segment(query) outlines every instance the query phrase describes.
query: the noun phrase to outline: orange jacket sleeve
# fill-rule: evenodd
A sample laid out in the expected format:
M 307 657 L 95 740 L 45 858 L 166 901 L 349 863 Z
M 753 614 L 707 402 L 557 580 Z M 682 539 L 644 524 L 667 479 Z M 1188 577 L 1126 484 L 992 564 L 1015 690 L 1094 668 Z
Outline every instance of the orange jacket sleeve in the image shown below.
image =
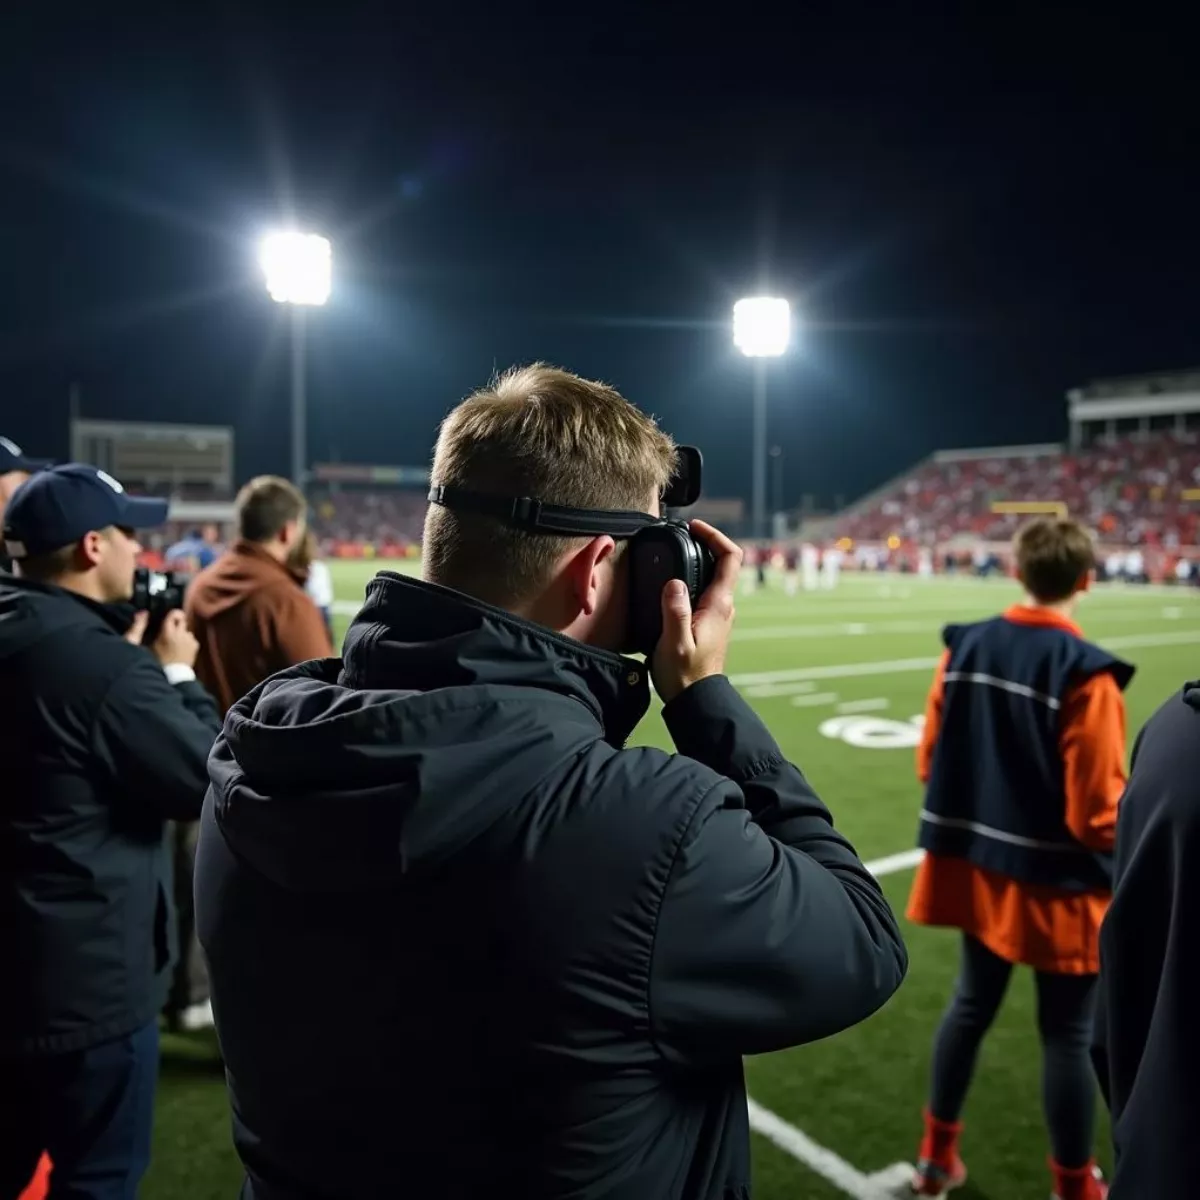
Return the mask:
M 944 676 L 949 659 L 948 649 L 943 655 L 936 669 L 934 679 L 926 701 L 925 720 L 921 740 L 917 749 L 916 763 L 918 779 L 923 783 L 927 782 L 931 771 L 933 757 L 940 730 L 944 693 Z
M 1114 844 L 1119 800 L 1126 787 L 1125 752 L 1126 722 L 1124 701 L 1120 689 L 1110 674 L 1106 672 L 1089 679 L 1068 693 L 1064 699 L 1060 717 L 1059 745 L 1063 763 L 1066 804 L 1066 823 L 1072 835 L 1091 850 L 1110 851 Z

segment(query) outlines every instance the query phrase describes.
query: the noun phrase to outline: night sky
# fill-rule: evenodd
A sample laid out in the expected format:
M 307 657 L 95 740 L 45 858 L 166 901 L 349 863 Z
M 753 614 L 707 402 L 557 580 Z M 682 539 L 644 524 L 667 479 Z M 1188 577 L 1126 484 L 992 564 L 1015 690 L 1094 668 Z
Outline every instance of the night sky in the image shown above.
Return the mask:
M 1173 25 L 1145 5 L 898 5 L 317 5 L 104 5 L 81 21 L 82 4 L 6 4 L 0 56 L 0 430 L 34 453 L 66 455 L 69 384 L 78 381 L 85 416 L 235 424 L 240 474 L 288 470 L 287 326 L 263 289 L 255 256 L 259 234 L 292 218 L 334 240 L 334 300 L 310 320 L 310 451 L 313 459 L 425 464 L 443 412 L 498 367 L 539 358 L 609 381 L 706 454 L 710 495 L 749 494 L 751 371 L 729 340 L 732 301 L 761 288 L 788 295 L 807 321 L 794 350 L 770 369 L 770 440 L 784 448 L 786 504 L 853 496 L 938 447 L 1055 440 L 1065 435 L 1065 389 L 1102 376 L 1200 365 L 1200 108 L 1182 5 Z

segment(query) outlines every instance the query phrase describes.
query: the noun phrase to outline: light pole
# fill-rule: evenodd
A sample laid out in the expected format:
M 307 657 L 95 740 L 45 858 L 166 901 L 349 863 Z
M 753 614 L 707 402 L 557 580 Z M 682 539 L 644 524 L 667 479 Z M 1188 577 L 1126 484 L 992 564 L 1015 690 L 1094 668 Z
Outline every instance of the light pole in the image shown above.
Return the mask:
M 282 231 L 265 236 L 260 249 L 260 261 L 272 300 L 291 306 L 291 392 L 292 480 L 303 491 L 307 480 L 306 417 L 306 341 L 305 308 L 315 306 L 322 306 L 328 301 L 331 289 L 331 244 L 325 237 L 293 231 Z
M 773 487 L 773 509 L 776 514 L 783 512 L 783 451 L 780 445 L 772 445 L 769 452 L 774 470 Z
M 753 477 L 752 536 L 759 538 L 766 536 L 767 442 L 766 417 L 766 359 L 782 355 L 787 349 L 790 337 L 790 307 L 787 299 L 768 297 L 753 297 L 739 300 L 733 308 L 733 334 L 735 346 L 747 357 L 755 359 L 753 399 Z

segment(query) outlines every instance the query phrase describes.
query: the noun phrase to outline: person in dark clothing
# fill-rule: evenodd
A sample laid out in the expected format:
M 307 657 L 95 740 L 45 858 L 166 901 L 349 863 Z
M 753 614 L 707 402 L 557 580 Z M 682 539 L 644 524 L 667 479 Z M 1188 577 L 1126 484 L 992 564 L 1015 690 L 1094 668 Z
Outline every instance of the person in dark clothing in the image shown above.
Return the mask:
M 1100 977 L 1093 1060 L 1111 1116 L 1116 1161 L 1109 1200 L 1192 1194 L 1193 1138 L 1200 1105 L 1200 1029 L 1196 1017 L 1200 986 L 1196 957 L 1200 941 L 1200 897 L 1191 849 L 1200 846 L 1200 682 L 1191 682 L 1159 708 L 1139 735 L 1134 748 L 1129 784 L 1122 800 L 1116 838 L 1113 900 L 1100 934 Z
M 15 562 L 15 574 L 0 581 L 0 691 L 7 699 L 0 728 L 0 758 L 5 770 L 0 818 L 0 956 L 8 966 L 0 992 L 0 1197 L 16 1196 L 30 1179 L 44 1149 L 54 1161 L 53 1193 L 94 1200 L 132 1196 L 147 1165 L 157 1064 L 157 1020 L 169 983 L 174 931 L 164 821 L 197 817 L 207 782 L 206 759 L 219 724 L 215 706 L 195 681 L 191 666 L 198 648 L 179 611 L 168 615 L 152 648 L 140 646 L 146 614 L 130 620 L 137 543 L 131 530 L 165 521 L 166 501 L 130 497 L 104 471 L 70 463 L 35 475 L 14 493 L 4 517 L 4 541 Z
M 1097 935 L 1110 900 L 1110 861 L 1119 799 L 1125 783 L 1125 714 L 1122 693 L 1134 669 L 1086 640 L 1072 618 L 1078 595 L 1089 586 L 1095 553 L 1086 529 L 1068 520 L 1038 520 L 1019 532 L 1013 550 L 1027 600 L 992 620 L 945 629 L 946 651 L 937 669 L 918 755 L 918 775 L 927 783 L 919 842 L 928 852 L 915 878 L 908 914 L 914 922 L 960 930 L 963 961 L 957 986 L 935 1038 L 930 1091 L 913 1192 L 938 1197 L 966 1182 L 966 1169 L 958 1149 L 962 1112 L 979 1050 L 1003 999 L 1015 965 L 1029 966 L 1036 973 L 1038 1029 L 1043 1055 L 1042 1098 L 1050 1140 L 1054 1200 L 1103 1200 L 1107 1192 L 1092 1157 L 1096 1088 L 1087 1060 L 1098 964 Z
M 664 629 L 651 663 L 621 655 L 631 600 L 628 566 L 617 538 L 540 535 L 434 503 L 426 520 L 423 582 L 385 571 L 375 577 L 338 658 L 309 662 L 267 680 L 234 706 L 213 753 L 197 858 L 197 916 L 233 1107 L 235 1143 L 246 1169 L 245 1200 L 367 1200 L 395 1196 L 743 1200 L 750 1195 L 750 1145 L 742 1057 L 824 1038 L 867 1018 L 898 989 L 908 964 L 895 919 L 877 884 L 803 777 L 722 673 L 742 552 L 723 535 L 697 521 L 692 527 L 719 559 L 716 578 L 695 609 L 678 580 L 660 597 Z M 603 510 L 656 512 L 676 459 L 672 442 L 612 389 L 538 365 L 509 373 L 459 406 L 442 425 L 432 476 L 439 485 Z M 624 746 L 648 707 L 651 673 L 678 753 Z

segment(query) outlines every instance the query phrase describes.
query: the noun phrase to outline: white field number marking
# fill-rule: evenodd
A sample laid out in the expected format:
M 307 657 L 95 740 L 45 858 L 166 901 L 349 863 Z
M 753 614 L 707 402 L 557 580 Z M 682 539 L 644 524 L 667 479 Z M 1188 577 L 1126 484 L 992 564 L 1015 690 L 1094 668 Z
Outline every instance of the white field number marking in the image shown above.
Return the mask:
M 873 716 L 845 715 L 826 719 L 818 728 L 823 737 L 842 741 L 851 746 L 868 749 L 890 749 L 913 748 L 919 744 L 925 721 L 924 715 L 914 716 L 908 722 Z

